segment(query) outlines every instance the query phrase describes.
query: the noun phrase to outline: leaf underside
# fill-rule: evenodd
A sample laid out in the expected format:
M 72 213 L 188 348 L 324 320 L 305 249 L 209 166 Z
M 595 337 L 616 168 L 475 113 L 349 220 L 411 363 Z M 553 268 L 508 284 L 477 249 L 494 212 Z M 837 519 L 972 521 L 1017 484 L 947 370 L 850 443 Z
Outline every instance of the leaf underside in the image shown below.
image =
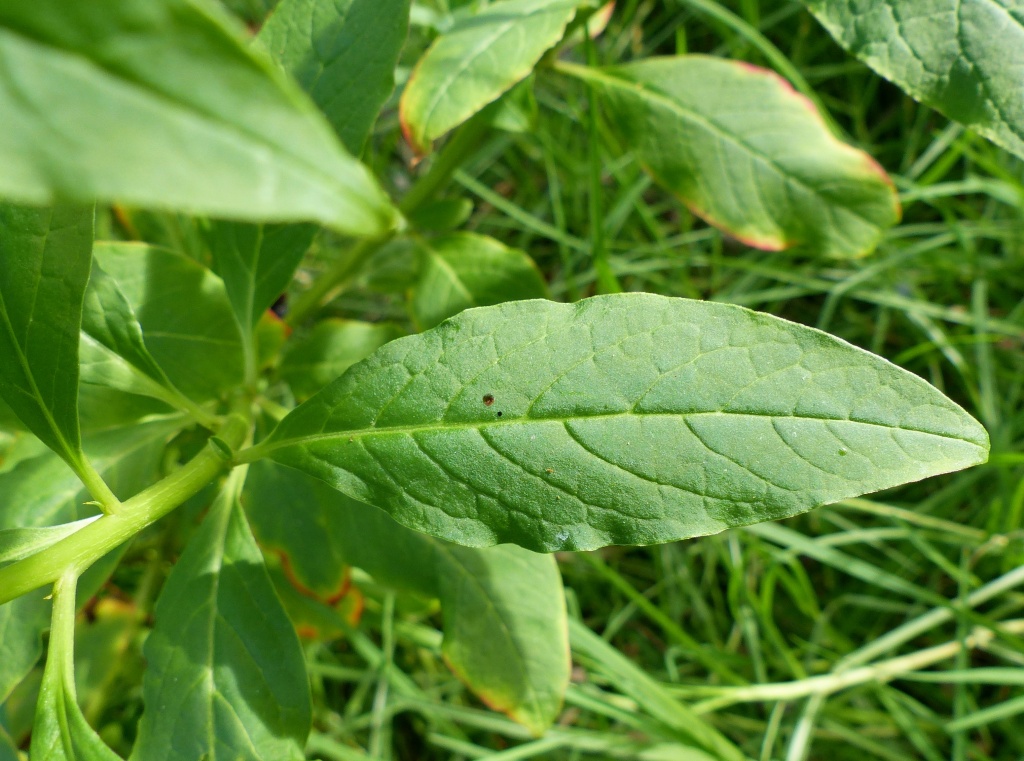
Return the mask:
M 383 508 L 404 525 L 457 543 L 476 546 L 512 542 L 535 550 L 591 549 L 610 544 L 648 544 L 713 533 L 732 527 L 794 515 L 817 506 L 985 461 L 988 436 L 975 420 L 926 382 L 884 360 L 819 331 L 734 306 L 640 294 L 618 294 L 567 305 L 535 300 L 470 310 L 425 333 L 389 343 L 287 416 L 252 456 L 267 456 L 310 473 L 357 499 Z

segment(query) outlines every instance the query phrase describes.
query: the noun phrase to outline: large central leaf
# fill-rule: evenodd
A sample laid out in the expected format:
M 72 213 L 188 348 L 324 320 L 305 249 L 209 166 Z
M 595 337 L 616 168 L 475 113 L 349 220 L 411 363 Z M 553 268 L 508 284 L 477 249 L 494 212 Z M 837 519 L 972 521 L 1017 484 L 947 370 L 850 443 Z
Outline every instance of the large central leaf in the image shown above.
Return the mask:
M 356 498 L 382 507 L 407 526 L 469 546 L 511 542 L 539 550 L 588 549 L 610 544 L 646 544 L 712 533 L 731 527 L 797 514 L 815 506 L 983 462 L 989 449 L 986 432 L 966 412 L 918 377 L 827 334 L 738 307 L 642 294 L 619 294 L 567 305 L 535 300 L 469 310 L 428 332 L 391 342 L 291 413 L 249 459 L 265 455 L 310 473 Z

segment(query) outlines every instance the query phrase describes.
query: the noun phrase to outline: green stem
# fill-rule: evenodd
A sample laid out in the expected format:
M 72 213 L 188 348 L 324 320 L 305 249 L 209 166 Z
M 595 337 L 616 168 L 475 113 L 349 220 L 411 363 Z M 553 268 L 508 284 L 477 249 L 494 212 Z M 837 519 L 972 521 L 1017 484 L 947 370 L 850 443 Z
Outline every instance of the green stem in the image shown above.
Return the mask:
M 54 582 L 68 572 L 80 573 L 105 554 L 131 538 L 198 492 L 218 475 L 229 464 L 223 452 L 209 443 L 197 456 L 174 473 L 123 503 L 119 511 L 104 516 L 64 539 L 25 559 L 0 569 L 0 605 L 43 585 Z M 218 438 L 233 449 L 243 445 L 251 422 L 240 414 L 232 414 L 218 433 Z
M 53 602 L 50 633 L 48 647 L 48 663 L 47 668 L 56 667 L 66 690 L 73 701 L 75 697 L 74 666 L 74 638 L 76 607 L 76 592 L 79 572 L 74 569 L 67 569 L 56 579 L 53 590 Z
M 434 159 L 427 173 L 420 178 L 403 198 L 399 208 L 403 214 L 407 216 L 414 212 L 433 197 L 435 193 L 450 181 L 454 173 L 466 160 L 486 131 L 488 125 L 487 120 L 478 115 L 461 127 L 452 137 Z
M 104 514 L 111 515 L 118 513 L 122 509 L 122 504 L 87 458 L 83 454 L 77 463 L 76 472 Z
M 334 296 L 345 284 L 369 256 L 391 239 L 390 236 L 383 238 L 361 240 L 333 262 L 327 271 L 318 276 L 310 288 L 299 296 L 292 305 L 285 320 L 288 325 L 293 327 L 300 324 Z

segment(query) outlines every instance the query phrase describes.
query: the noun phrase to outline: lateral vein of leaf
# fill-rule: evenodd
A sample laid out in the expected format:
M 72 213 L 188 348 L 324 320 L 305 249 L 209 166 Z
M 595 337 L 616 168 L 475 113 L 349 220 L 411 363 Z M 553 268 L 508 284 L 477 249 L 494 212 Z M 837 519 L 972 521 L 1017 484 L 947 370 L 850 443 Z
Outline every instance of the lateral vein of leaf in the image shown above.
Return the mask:
M 753 417 L 775 420 L 781 419 L 815 421 L 830 423 L 846 423 L 880 428 L 892 431 L 903 431 L 960 441 L 981 448 L 977 442 L 964 437 L 916 428 L 848 418 L 789 414 L 766 414 L 754 412 L 713 410 L 713 411 L 640 413 L 635 412 L 621 413 L 586 414 L 569 417 L 543 417 L 462 423 L 436 422 L 404 426 L 386 426 L 343 430 L 299 436 L 281 440 L 269 439 L 240 453 L 240 462 L 247 462 L 269 454 L 278 449 L 340 439 L 395 435 L 411 435 L 423 432 L 449 432 L 550 423 L 569 423 L 582 420 L 678 418 L 684 421 L 690 418 L 705 416 L 738 416 Z

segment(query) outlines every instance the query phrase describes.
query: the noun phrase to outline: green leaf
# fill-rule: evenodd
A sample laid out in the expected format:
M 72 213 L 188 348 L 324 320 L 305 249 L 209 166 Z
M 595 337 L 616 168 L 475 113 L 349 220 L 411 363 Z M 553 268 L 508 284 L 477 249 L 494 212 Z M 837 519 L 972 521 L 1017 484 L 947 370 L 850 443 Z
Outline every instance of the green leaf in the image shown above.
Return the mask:
M 324 113 L 348 150 L 357 155 L 361 152 L 381 108 L 394 89 L 394 73 L 408 30 L 410 0 L 282 0 L 261 29 L 258 38 L 273 56 L 299 83 Z
M 815 109 L 776 74 L 749 65 L 703 56 L 654 59 L 601 69 L 571 66 L 562 67 L 595 87 L 615 131 L 655 180 L 678 196 L 697 215 L 753 247 L 776 251 L 798 245 L 816 254 L 837 257 L 859 256 L 874 250 L 884 231 L 898 221 L 900 213 L 896 193 L 886 173 L 870 156 L 834 138 Z
M 558 42 L 582 0 L 507 0 L 484 7 L 479 13 L 461 20 L 448 32 L 437 39 L 413 70 L 400 101 L 400 118 L 407 140 L 420 154 L 429 152 L 432 141 L 459 125 L 529 75 L 543 54 Z
M 923 380 L 881 359 L 822 332 L 739 307 L 643 294 L 617 294 L 566 305 L 534 300 L 466 311 L 428 332 L 391 342 L 288 415 L 265 441 L 242 456 L 244 460 L 267 456 L 310 473 L 358 500 L 380 506 L 405 526 L 462 544 L 476 546 L 508 542 L 543 551 L 591 549 L 610 544 L 648 544 L 714 533 L 732 527 L 794 515 L 824 504 L 986 461 L 988 434 L 971 416 Z
M 174 387 L 195 400 L 207 400 L 237 386 L 243 381 L 243 352 L 237 324 L 222 281 L 195 261 L 170 251 L 140 244 L 116 243 L 96 243 L 94 254 L 102 269 L 110 276 L 136 316 L 149 354 L 170 380 Z
M 369 323 L 353 320 L 327 319 L 318 323 L 309 334 L 293 343 L 282 359 L 279 370 L 280 377 L 288 383 L 297 398 L 306 399 L 335 379 L 355 363 L 367 357 L 383 345 L 403 335 L 404 331 L 397 325 L 390 323 Z
M 159 384 L 172 387 L 169 380 L 147 349 L 141 325 L 134 310 L 115 280 L 104 271 L 98 262 L 94 262 L 85 296 L 82 323 L 82 331 L 95 342 L 107 348 L 140 372 Z
M 47 761 L 121 761 L 120 757 L 107 747 L 86 721 L 76 701 L 71 683 L 73 676 L 70 669 L 65 670 L 48 663 L 41 687 L 31 741 L 33 758 L 43 758 Z
M 444 633 L 443 654 L 450 667 L 481 699 L 539 734 L 557 718 L 568 682 L 570 668 L 564 595 L 555 560 L 514 546 L 474 549 L 447 544 L 404 528 L 380 510 L 355 501 L 300 472 L 264 461 L 253 465 L 246 489 L 246 502 L 253 525 L 262 543 L 283 557 L 297 581 L 323 599 L 335 597 L 344 579 L 345 564 L 360 567 L 384 585 L 441 600 Z
M 495 239 L 471 233 L 455 233 L 423 242 L 423 263 L 419 280 L 413 290 L 410 305 L 416 323 L 422 329 L 433 327 L 445 319 L 471 307 L 488 306 L 509 301 L 548 297 L 548 289 L 543 277 L 532 259 L 520 250 L 508 248 Z
M 301 760 L 311 721 L 311 704 L 304 660 L 298 639 L 278 599 L 237 499 L 245 469 L 234 470 L 212 509 L 169 576 L 155 610 L 156 624 L 143 649 L 148 665 L 143 682 L 145 707 L 132 757 L 139 760 L 194 761 L 204 757 L 275 761 Z
M 460 226 L 468 220 L 473 211 L 473 204 L 468 198 L 446 198 L 424 204 L 408 214 L 408 220 L 411 226 L 419 231 L 442 232 L 449 232 Z
M 226 291 L 238 323 L 244 355 L 245 375 L 249 383 L 254 382 L 258 374 L 259 352 L 255 339 L 255 327 L 263 314 L 285 290 L 317 233 L 315 225 L 254 225 L 243 223 L 218 222 L 213 224 L 208 237 L 213 261 L 213 269 L 223 280 Z
M 29 595 L 16 599 L 0 607 L 0 630 L 4 633 L 0 641 L 0 704 L 5 700 L 39 660 L 42 654 L 42 634 L 49 625 L 50 603 L 42 599 L 42 595 L 36 596 Z
M 93 209 L 70 206 L 42 209 L 0 204 L 0 357 L 0 394 L 29 429 L 78 471 L 83 468 L 78 411 L 78 349 L 84 294 L 89 276 L 93 229 Z
M 491 708 L 502 711 L 538 735 L 553 723 L 560 712 L 570 673 L 567 621 L 561 579 L 553 557 L 539 555 L 511 544 L 479 550 L 437 542 L 438 570 L 445 636 L 442 653 L 451 668 Z
M 81 520 L 55 526 L 35 528 L 22 528 L 0 529 L 0 565 L 22 559 L 39 551 L 74 533 L 96 518 L 87 518 Z
M 272 305 L 289 284 L 303 256 L 309 248 L 318 230 L 314 225 L 251 225 L 239 223 L 214 223 L 210 238 L 210 247 L 213 259 L 213 269 L 223 279 L 228 297 L 243 329 L 250 332 L 265 311 Z
M 272 221 L 315 220 L 350 235 L 380 235 L 395 225 L 398 214 L 368 172 L 344 150 L 316 108 L 272 62 L 250 50 L 238 26 L 213 4 L 188 0 L 113 0 L 102 5 L 44 0 L 37 3 L 5 3 L 0 9 L 0 52 L 9 75 L 0 84 L 0 113 L 4 114 L 4 137 L 0 144 L 0 194 L 29 203 L 48 203 L 54 198 L 118 200 L 145 207 L 186 210 L 239 219 Z
M 207 425 L 213 425 L 212 416 L 195 405 L 176 388 L 150 353 L 146 345 L 142 327 L 134 310 L 115 280 L 102 270 L 98 262 L 94 262 L 85 298 L 80 349 L 80 370 L 82 383 L 107 387 L 158 399 L 173 407 L 187 411 L 197 420 Z
M 822 24 L 844 48 L 918 100 L 938 110 L 1024 158 L 1024 94 L 1020 72 L 1024 64 L 1024 4 L 1019 0 L 939 0 L 923 6 L 914 0 L 802 0 Z

